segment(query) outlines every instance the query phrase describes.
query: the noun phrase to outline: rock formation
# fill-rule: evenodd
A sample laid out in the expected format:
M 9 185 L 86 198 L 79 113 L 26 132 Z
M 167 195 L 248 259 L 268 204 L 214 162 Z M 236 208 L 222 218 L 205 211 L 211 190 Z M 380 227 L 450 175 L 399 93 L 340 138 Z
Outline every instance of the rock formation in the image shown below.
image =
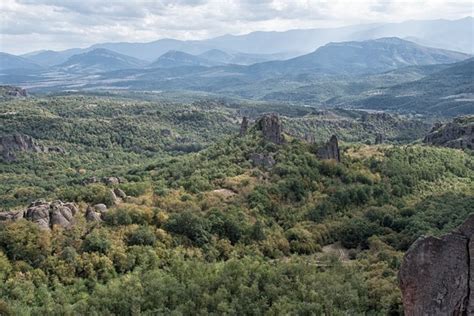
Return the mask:
M 115 188 L 114 191 L 115 194 L 118 198 L 125 199 L 127 198 L 127 196 L 125 192 L 119 188 Z
M 437 123 L 428 135 L 424 138 L 423 142 L 428 144 L 453 148 L 474 150 L 474 116 L 468 116 L 456 118 L 451 122 L 444 125 Z
M 100 212 L 95 211 L 94 208 L 89 206 L 86 211 L 85 217 L 87 222 L 100 222 L 102 221 Z
M 248 118 L 245 116 L 244 116 L 241 123 L 239 136 L 241 136 L 241 137 L 245 135 L 248 129 L 249 123 Z
M 321 159 L 332 159 L 338 161 L 336 162 L 340 162 L 340 152 L 338 144 L 338 140 L 336 136 L 334 134 L 327 143 L 322 147 L 318 148 L 317 152 L 316 153 L 317 157 Z
M 376 136 L 375 140 L 375 144 L 383 144 L 384 142 L 384 135 L 380 133 L 377 133 Z
M 28 95 L 26 90 L 19 87 L 11 86 L 0 86 L 0 88 L 1 96 L 6 97 L 27 97 Z
M 259 119 L 256 125 L 257 129 L 262 131 L 263 137 L 267 140 L 272 142 L 276 144 L 282 144 L 284 140 L 282 133 L 282 125 L 277 114 L 271 113 L 273 114 L 266 114 Z
M 60 147 L 48 147 L 38 144 L 31 136 L 20 134 L 14 134 L 12 135 L 0 136 L 0 154 L 5 161 L 14 161 L 16 158 L 15 152 L 31 152 L 42 153 L 53 152 L 64 153 L 65 151 Z
M 268 154 L 252 153 L 249 158 L 252 163 L 253 167 L 263 167 L 268 169 L 272 168 L 275 164 L 276 162 L 273 156 L 274 155 Z
M 440 237 L 420 237 L 409 249 L 403 259 L 399 274 L 400 287 L 402 292 L 404 309 L 407 316 L 422 315 L 474 315 L 474 213 L 458 229 Z
M 25 211 L 13 211 L 0 213 L 0 221 L 10 220 L 15 221 L 24 218 L 29 221 L 36 223 L 40 227 L 44 229 L 49 229 L 56 225 L 66 228 L 70 227 L 75 223 L 74 216 L 78 211 L 78 207 L 73 203 L 64 203 L 60 201 L 47 202 L 43 200 L 38 200 L 30 204 L 30 205 Z

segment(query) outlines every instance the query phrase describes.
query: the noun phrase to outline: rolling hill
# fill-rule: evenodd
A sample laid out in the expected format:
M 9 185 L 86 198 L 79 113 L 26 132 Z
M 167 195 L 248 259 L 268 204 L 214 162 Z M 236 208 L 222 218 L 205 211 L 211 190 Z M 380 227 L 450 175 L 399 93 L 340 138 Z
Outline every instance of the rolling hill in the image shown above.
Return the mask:
M 394 110 L 405 112 L 420 112 L 453 116 L 463 114 L 473 114 L 474 108 L 474 57 L 470 59 L 454 64 L 450 67 L 441 71 L 428 75 L 422 79 L 397 85 L 383 89 L 376 95 L 361 99 L 354 103 L 356 106 L 373 109 Z
M 221 64 L 220 62 L 211 60 L 198 56 L 193 55 L 180 51 L 176 51 L 172 50 L 174 51 L 169 51 L 161 56 L 155 61 L 148 66 L 154 68 L 169 68 L 189 66 L 203 66 L 207 67 L 214 66 Z
M 58 69 L 69 72 L 90 73 L 112 71 L 121 69 L 138 68 L 145 66 L 146 62 L 135 58 L 104 49 L 94 49 L 92 51 L 72 56 L 65 62 L 59 65 L 58 64 Z
M 41 66 L 25 58 L 6 53 L 0 52 L 0 70 L 11 70 L 18 69 L 33 70 L 37 70 L 41 69 Z
M 352 41 L 348 42 L 331 43 L 319 48 L 312 53 L 284 61 L 276 61 L 257 64 L 250 67 L 250 71 L 260 74 L 276 75 L 281 74 L 288 74 L 293 75 L 303 73 L 342 74 L 348 74 L 352 75 L 374 73 L 378 73 L 408 66 L 419 65 L 427 65 L 448 63 L 452 63 L 466 59 L 471 55 L 457 52 L 444 50 L 422 46 L 415 43 L 397 38 L 380 38 L 380 39 L 357 42 Z

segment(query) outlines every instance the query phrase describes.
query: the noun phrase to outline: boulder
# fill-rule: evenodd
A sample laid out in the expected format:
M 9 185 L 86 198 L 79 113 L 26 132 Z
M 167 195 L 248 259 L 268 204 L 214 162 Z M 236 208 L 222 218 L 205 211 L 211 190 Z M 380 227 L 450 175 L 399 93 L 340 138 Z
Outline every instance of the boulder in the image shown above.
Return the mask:
M 248 118 L 245 116 L 244 116 L 241 123 L 239 136 L 241 137 L 245 135 L 247 132 L 249 124 Z
M 282 144 L 284 140 L 282 133 L 282 125 L 277 114 L 271 113 L 273 114 L 266 114 L 261 117 L 257 122 L 256 126 L 258 130 L 261 130 L 264 138 L 265 139 L 276 144 Z
M 323 146 L 317 149 L 316 156 L 321 159 L 331 159 L 335 160 L 339 163 L 341 161 L 340 156 L 340 152 L 336 135 L 333 135 L 327 143 Z
M 75 223 L 74 215 L 80 211 L 75 203 L 64 203 L 61 201 L 46 202 L 44 199 L 39 199 L 30 204 L 26 211 L 12 211 L 0 213 L 0 221 L 10 220 L 15 221 L 23 218 L 36 224 L 41 228 L 49 230 L 56 225 L 66 228 L 72 227 Z
M 89 206 L 86 211 L 86 216 L 85 214 L 86 221 L 91 222 L 100 222 L 102 221 L 100 213 L 95 211 L 92 207 Z
M 50 226 L 58 225 L 64 228 L 68 228 L 74 225 L 75 221 L 74 220 L 74 216 L 77 209 L 76 207 L 70 207 L 71 203 L 65 204 L 60 201 L 55 201 L 50 204 Z
M 25 211 L 23 210 L 16 210 L 14 211 L 0 212 L 0 221 L 15 221 L 23 218 L 24 216 Z
M 116 185 L 120 183 L 119 179 L 116 177 L 111 176 L 109 177 L 104 177 L 102 180 L 103 183 L 107 185 Z
M 50 213 L 49 215 L 50 207 L 50 203 L 37 201 L 31 204 L 26 211 L 25 216 L 26 219 L 36 224 L 41 228 L 46 229 L 50 229 Z
M 119 188 L 115 188 L 114 191 L 115 194 L 118 198 L 125 199 L 127 198 L 127 196 L 125 192 Z
M 97 204 L 93 206 L 94 209 L 101 214 L 103 214 L 109 211 L 108 210 L 108 209 L 106 205 L 104 204 Z
M 421 237 L 409 248 L 404 257 L 400 268 L 399 279 L 405 315 L 474 315 L 474 295 L 473 291 L 474 279 L 474 213 L 456 230 L 440 237 Z
M 73 203 L 64 203 L 58 200 L 51 202 L 47 202 L 43 200 L 37 200 L 30 205 L 25 212 L 24 218 L 35 223 L 44 229 L 49 229 L 56 225 L 60 226 L 64 228 L 69 228 L 75 224 L 74 216 L 78 211 L 78 207 Z

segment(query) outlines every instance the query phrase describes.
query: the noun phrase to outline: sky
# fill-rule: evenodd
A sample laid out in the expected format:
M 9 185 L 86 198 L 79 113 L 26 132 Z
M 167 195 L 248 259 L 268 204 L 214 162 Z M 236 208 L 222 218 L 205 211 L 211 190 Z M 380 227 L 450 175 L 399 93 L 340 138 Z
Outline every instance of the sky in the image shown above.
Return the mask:
M 0 0 L 0 51 L 17 54 L 44 49 L 59 50 L 76 47 L 86 47 L 96 43 L 111 42 L 147 42 L 163 38 L 172 38 L 184 40 L 209 38 L 227 34 L 244 34 L 255 31 L 283 31 L 291 29 L 333 27 L 358 24 L 388 22 L 400 22 L 408 20 L 457 19 L 473 15 L 473 0 L 444 1 L 438 0 L 271 0 L 31 0 Z

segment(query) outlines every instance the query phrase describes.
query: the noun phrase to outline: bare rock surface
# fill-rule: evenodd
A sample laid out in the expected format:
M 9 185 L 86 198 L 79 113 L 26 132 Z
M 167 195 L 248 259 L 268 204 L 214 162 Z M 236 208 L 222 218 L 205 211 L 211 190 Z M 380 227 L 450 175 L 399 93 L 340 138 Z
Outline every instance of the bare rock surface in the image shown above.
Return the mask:
M 399 274 L 400 287 L 402 292 L 405 315 L 474 315 L 474 295 L 473 291 L 474 279 L 474 246 L 472 238 L 474 237 L 474 215 L 471 215 L 458 229 L 440 237 L 421 237 L 409 248 L 402 261 Z

